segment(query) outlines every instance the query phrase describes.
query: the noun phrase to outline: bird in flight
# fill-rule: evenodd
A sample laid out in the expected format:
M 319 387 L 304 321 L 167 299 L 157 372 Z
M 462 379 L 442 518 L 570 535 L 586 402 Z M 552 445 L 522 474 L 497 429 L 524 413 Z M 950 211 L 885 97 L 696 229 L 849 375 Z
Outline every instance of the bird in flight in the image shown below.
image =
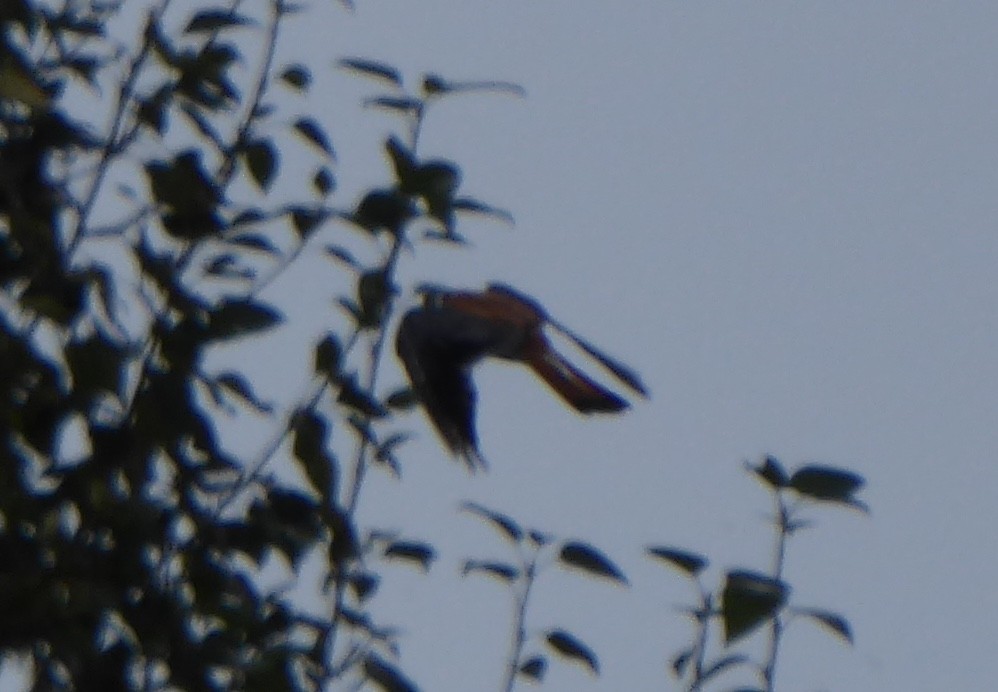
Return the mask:
M 492 284 L 483 292 L 463 292 L 435 289 L 424 291 L 424 304 L 407 312 L 400 323 L 396 338 L 396 350 L 405 367 L 415 393 L 450 451 L 463 459 L 472 471 L 486 466 L 479 450 L 475 422 L 475 390 L 470 376 L 472 367 L 483 358 L 490 356 L 524 363 L 570 406 L 584 414 L 621 411 L 629 405 L 622 397 L 593 380 L 569 362 L 555 349 L 542 330 L 547 325 L 565 336 L 636 393 L 647 396 L 647 391 L 637 375 L 552 318 L 535 300 L 505 285 Z

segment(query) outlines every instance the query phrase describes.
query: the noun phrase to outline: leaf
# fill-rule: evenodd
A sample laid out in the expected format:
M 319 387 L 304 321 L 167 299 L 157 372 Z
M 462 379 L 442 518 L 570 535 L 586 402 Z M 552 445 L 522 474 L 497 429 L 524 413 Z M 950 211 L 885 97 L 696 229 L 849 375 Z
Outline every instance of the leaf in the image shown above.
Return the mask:
M 313 186 L 318 194 L 324 197 L 330 194 L 335 189 L 336 183 L 335 178 L 329 168 L 322 166 L 316 172 L 313 177 L 312 182 Z
M 469 512 L 489 521 L 498 529 L 513 543 L 517 543 L 522 539 L 524 532 L 520 527 L 513 519 L 506 515 L 489 509 L 479 504 L 472 502 L 464 502 L 460 507 L 461 510 Z
M 145 169 L 155 201 L 165 205 L 175 211 L 184 213 L 205 212 L 214 209 L 222 200 L 222 192 L 202 163 L 202 152 L 194 149 L 189 149 L 182 152 L 170 161 L 157 160 L 146 163 Z
M 337 402 L 354 410 L 368 418 L 383 418 L 389 414 L 379 402 L 357 384 L 355 375 L 351 375 L 340 378 L 340 390 L 337 398 Z
M 398 291 L 391 282 L 386 271 L 380 269 L 366 272 L 359 277 L 357 287 L 357 295 L 361 318 L 360 322 L 363 327 L 374 328 L 380 326 L 387 314 L 389 299 Z
M 374 61 L 360 58 L 348 58 L 339 60 L 338 65 L 342 68 L 358 73 L 362 76 L 387 82 L 397 87 L 402 87 L 402 79 L 400 73 L 394 68 L 384 63 Z
M 253 301 L 249 299 L 229 299 L 221 304 L 210 316 L 207 331 L 208 339 L 217 340 L 233 338 L 269 329 L 280 323 L 283 319 L 283 315 L 275 309 Z
M 227 238 L 227 242 L 249 250 L 262 252 L 272 255 L 278 254 L 277 248 L 265 237 L 259 234 L 253 233 L 242 233 L 237 235 Z
M 466 560 L 461 569 L 462 577 L 472 573 L 481 573 L 495 578 L 503 582 L 509 583 L 515 581 L 520 575 L 520 571 L 515 567 L 506 563 L 491 561 Z
M 300 239 L 305 239 L 322 223 L 330 216 L 330 212 L 322 208 L 312 208 L 301 206 L 294 206 L 288 209 L 293 226 Z
M 418 195 L 425 200 L 429 216 L 439 220 L 446 229 L 451 230 L 453 226 L 453 212 L 452 203 L 454 195 L 460 184 L 461 174 L 460 169 L 449 161 L 435 160 L 419 166 L 402 186 L 402 192 Z
M 435 557 L 435 551 L 429 544 L 422 542 L 403 540 L 391 542 L 383 553 L 386 558 L 415 562 L 422 568 L 424 572 L 428 570 L 431 563 Z
M 335 154 L 327 135 L 321 126 L 312 118 L 303 117 L 296 120 L 293 127 L 299 134 L 330 157 L 335 159 Z
M 648 554 L 665 562 L 692 577 L 696 576 L 707 566 L 708 562 L 707 558 L 695 553 L 667 547 L 663 546 L 651 546 L 646 549 Z
M 361 269 L 362 265 L 358 262 L 350 251 L 342 246 L 328 245 L 324 249 L 325 253 L 338 261 L 355 270 Z
M 487 80 L 457 82 L 449 81 L 438 75 L 430 73 L 424 76 L 422 86 L 424 93 L 428 96 L 440 96 L 450 93 L 476 91 L 483 91 L 508 94 L 520 97 L 527 95 L 524 88 L 517 84 L 505 81 Z
M 323 374 L 331 383 L 340 380 L 340 371 L 342 356 L 342 348 L 336 335 L 329 333 L 316 346 L 314 358 L 314 369 L 317 374 Z
M 219 10 L 204 10 L 194 15 L 184 30 L 185 33 L 211 33 L 225 28 L 248 25 L 254 23 L 248 18 L 228 10 Z
M 615 564 L 599 551 L 590 545 L 581 542 L 573 541 L 564 544 L 558 558 L 565 564 L 582 570 L 596 576 L 603 577 L 616 581 L 621 584 L 627 585 L 627 579 Z
M 788 587 L 781 581 L 762 574 L 744 570 L 736 570 L 728 573 L 722 593 L 722 608 L 721 612 L 725 631 L 725 643 L 730 644 L 773 617 L 784 603 L 788 594 Z
M 547 663 L 546 659 L 541 656 L 533 656 L 520 665 L 517 672 L 521 675 L 531 680 L 541 682 L 546 671 Z
M 528 533 L 528 537 L 533 544 L 537 547 L 542 547 L 548 544 L 553 540 L 550 535 L 535 529 L 531 529 Z
M 225 372 L 217 378 L 217 383 L 234 395 L 247 403 L 261 413 L 269 413 L 273 410 L 271 405 L 261 400 L 256 396 L 248 382 L 243 376 L 233 372 Z
M 277 170 L 278 154 L 271 140 L 256 140 L 247 144 L 243 152 L 250 174 L 254 181 L 261 190 L 267 191 L 273 182 Z
M 407 186 L 411 177 L 417 166 L 414 155 L 396 136 L 392 135 L 386 141 L 385 145 L 386 151 L 392 163 L 395 172 L 396 178 L 402 188 Z
M 354 595 L 358 601 L 363 602 L 373 595 L 377 588 L 380 582 L 380 578 L 375 574 L 367 572 L 362 572 L 349 575 L 349 583 Z
M 304 91 L 310 86 L 312 78 L 309 70 L 306 66 L 296 63 L 287 67 L 280 75 L 280 79 L 292 87 L 300 91 Z
M 851 496 L 866 483 L 864 478 L 858 474 L 845 470 L 816 464 L 801 467 L 790 478 L 788 486 L 803 495 L 819 500 L 855 504 L 859 502 Z
M 309 411 L 296 416 L 293 432 L 294 436 L 293 449 L 294 457 L 299 463 L 310 484 L 326 502 L 336 497 L 338 469 L 335 460 L 328 452 L 329 425 L 326 421 L 313 412 Z
M 547 632 L 546 639 L 549 645 L 558 653 L 567 658 L 575 660 L 587 666 L 593 675 L 599 675 L 599 665 L 597 657 L 591 649 L 574 636 L 561 629 L 557 629 Z
M 458 197 L 453 200 L 451 208 L 456 211 L 480 214 L 493 217 L 512 225 L 514 224 L 514 218 L 511 212 L 479 201 L 468 197 Z
M 820 624 L 828 629 L 845 641 L 850 644 L 854 643 L 851 627 L 846 619 L 842 616 L 836 613 L 820 609 L 808 608 L 798 608 L 793 611 L 795 615 L 805 616 L 814 619 Z
M 399 672 L 396 668 L 373 653 L 369 653 L 365 659 L 363 665 L 364 673 L 368 680 L 380 687 L 383 692 L 418 692 L 417 688 Z
M 781 489 L 787 486 L 789 482 L 789 477 L 780 462 L 773 456 L 767 455 L 762 463 L 757 466 L 749 466 L 750 470 L 754 472 L 758 477 L 774 489 Z
M 103 391 L 116 396 L 119 392 L 127 356 L 127 350 L 117 345 L 107 336 L 99 332 L 86 339 L 71 341 L 65 350 L 65 357 L 73 377 L 73 393 L 93 393 Z
M 418 398 L 415 392 L 411 387 L 404 386 L 390 393 L 385 399 L 385 406 L 390 409 L 400 411 L 407 411 L 411 410 L 417 406 L 419 402 Z
M 364 100 L 364 107 L 372 107 L 407 114 L 411 112 L 418 112 L 423 109 L 424 104 L 420 99 L 404 96 L 397 97 L 389 96 L 381 96 Z
M 385 229 L 397 234 L 404 223 L 415 216 L 416 211 L 411 197 L 393 189 L 382 189 L 369 192 L 360 202 L 353 216 L 355 223 L 372 232 Z

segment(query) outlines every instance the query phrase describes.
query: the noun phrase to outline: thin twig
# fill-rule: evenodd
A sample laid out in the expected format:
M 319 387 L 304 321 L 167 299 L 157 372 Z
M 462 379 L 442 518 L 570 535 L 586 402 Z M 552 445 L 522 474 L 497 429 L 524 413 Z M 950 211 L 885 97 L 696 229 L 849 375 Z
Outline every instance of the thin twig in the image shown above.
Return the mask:
M 532 587 L 536 577 L 536 570 L 537 554 L 535 553 L 525 565 L 523 580 L 523 587 L 517 599 L 513 625 L 513 637 L 507 662 L 506 673 L 500 689 L 506 692 L 511 692 L 514 688 L 526 639 L 526 631 L 525 627 L 527 608 Z
M 78 213 L 76 223 L 70 235 L 65 254 L 68 259 L 73 255 L 86 234 L 86 227 L 98 198 L 111 163 L 121 150 L 116 144 L 121 132 L 126 114 L 128 113 L 134 86 L 144 63 L 152 48 L 152 30 L 172 0 L 162 0 L 159 7 L 150 10 L 143 35 L 143 42 L 118 90 L 112 121 L 106 143 L 102 150 L 91 184 Z
M 777 491 L 775 495 L 777 528 L 772 577 L 776 580 L 782 580 L 785 561 L 786 544 L 790 529 L 790 512 L 781 492 Z M 762 669 L 762 674 L 765 692 L 773 692 L 777 654 L 782 634 L 783 624 L 778 615 L 774 613 L 770 626 L 770 634 L 768 651 L 765 664 Z

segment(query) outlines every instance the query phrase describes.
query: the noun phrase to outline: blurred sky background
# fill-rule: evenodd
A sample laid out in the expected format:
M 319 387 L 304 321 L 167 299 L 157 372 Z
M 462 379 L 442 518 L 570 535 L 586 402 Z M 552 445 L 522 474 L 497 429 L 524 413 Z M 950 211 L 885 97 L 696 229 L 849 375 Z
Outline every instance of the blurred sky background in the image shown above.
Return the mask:
M 492 471 L 473 477 L 448 458 L 421 413 L 405 420 L 419 438 L 402 450 L 403 481 L 371 473 L 361 501 L 365 520 L 432 541 L 440 554 L 428 577 L 403 567 L 387 569 L 376 610 L 405 633 L 401 667 L 428 692 L 497 690 L 509 640 L 510 601 L 500 584 L 482 577 L 461 579 L 458 566 L 465 557 L 503 557 L 507 548 L 488 526 L 456 510 L 462 500 L 477 501 L 558 536 L 583 538 L 607 552 L 631 579 L 627 589 L 551 568 L 539 578 L 528 622 L 530 632 L 565 626 L 597 651 L 604 673 L 593 679 L 580 667 L 553 661 L 542 690 L 676 690 L 667 661 L 690 640 L 691 628 L 676 611 L 695 596 L 682 577 L 642 556 L 646 544 L 673 544 L 710 556 L 709 582 L 731 567 L 769 568 L 772 550 L 769 496 L 742 466 L 771 452 L 791 468 L 808 461 L 845 466 L 866 476 L 869 513 L 816 509 L 816 526 L 790 542 L 786 573 L 796 604 L 840 611 L 854 626 L 854 648 L 808 622 L 795 622 L 786 632 L 776 687 L 783 691 L 985 690 L 998 678 L 998 557 L 995 546 L 998 484 L 998 317 L 998 4 L 991 2 L 571 2 L 567 0 L 358 0 L 352 13 L 331 2 L 312 0 L 284 37 L 278 61 L 304 61 L 314 68 L 313 111 L 328 129 L 337 150 L 341 205 L 390 180 L 380 143 L 399 121 L 360 107 L 377 85 L 332 67 L 337 58 L 360 55 L 398 66 L 414 89 L 425 71 L 453 79 L 504 79 L 526 87 L 526 99 L 487 94 L 452 97 L 430 108 L 419 146 L 421 156 L 451 158 L 463 167 L 463 191 L 514 212 L 516 225 L 469 218 L 462 227 L 471 249 L 424 246 L 401 263 L 402 285 L 428 279 L 470 289 L 503 280 L 537 297 L 554 315 L 639 370 L 653 394 L 624 416 L 587 419 L 574 415 L 522 369 L 494 363 L 478 371 L 480 439 Z M 266 368 L 254 374 L 260 392 L 281 392 L 290 407 L 305 388 L 313 338 L 336 320 L 337 274 L 317 250 L 275 284 L 266 297 L 289 311 L 292 327 L 266 345 Z M 386 391 L 403 382 L 393 355 L 381 380 Z M 259 349 L 245 358 L 251 373 L 261 360 Z M 258 431 L 245 431 L 242 443 L 252 450 Z

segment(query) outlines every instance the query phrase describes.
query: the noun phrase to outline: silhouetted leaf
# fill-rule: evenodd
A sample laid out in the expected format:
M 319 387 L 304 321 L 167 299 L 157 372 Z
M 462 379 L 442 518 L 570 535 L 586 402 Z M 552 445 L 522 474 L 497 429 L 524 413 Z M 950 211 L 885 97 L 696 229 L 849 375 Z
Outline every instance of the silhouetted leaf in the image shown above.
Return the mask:
M 323 249 L 328 255 L 353 270 L 360 270 L 362 267 L 361 263 L 355 258 L 351 251 L 343 247 L 334 245 L 328 245 Z
M 520 97 L 527 95 L 522 86 L 511 82 L 492 80 L 464 81 L 458 82 L 447 80 L 437 74 L 426 74 L 423 80 L 422 86 L 424 93 L 428 96 L 440 96 L 450 93 L 476 91 L 482 91 L 508 94 Z
M 594 652 L 577 638 L 564 630 L 556 629 L 548 632 L 545 639 L 553 649 L 564 657 L 575 660 L 586 665 L 594 675 L 599 675 L 599 665 L 598 660 Z
M 337 402 L 354 410 L 368 418 L 384 418 L 388 412 L 382 407 L 380 403 L 358 385 L 354 375 L 339 378 L 340 390 L 337 398 Z
M 607 578 L 626 585 L 627 579 L 615 564 L 595 548 L 582 542 L 572 541 L 564 544 L 558 558 L 565 564 L 580 569 L 593 575 Z
M 358 601 L 363 602 L 375 593 L 381 579 L 376 575 L 368 572 L 360 572 L 362 573 L 351 574 L 349 578 L 349 583 L 354 595 Z
M 400 411 L 405 411 L 412 410 L 419 402 L 414 390 L 410 387 L 402 387 L 391 392 L 385 399 L 385 406 L 390 409 Z
M 325 336 L 316 346 L 314 358 L 314 369 L 316 373 L 324 375 L 331 382 L 339 381 L 342 356 L 342 348 L 336 336 L 330 333 Z
M 335 190 L 336 183 L 335 179 L 329 168 L 322 166 L 315 173 L 312 180 L 313 186 L 319 195 L 325 197 Z
M 418 166 L 405 181 L 402 188 L 404 192 L 423 196 L 431 206 L 438 200 L 450 200 L 460 184 L 461 174 L 460 168 L 452 162 L 443 160 L 434 160 Z
M 522 539 L 524 532 L 516 522 L 510 517 L 502 513 L 487 508 L 479 504 L 472 502 L 465 502 L 461 504 L 461 509 L 476 515 L 490 522 L 498 529 L 513 543 L 517 543 Z
M 519 577 L 520 571 L 515 567 L 506 563 L 492 561 L 466 560 L 462 567 L 462 577 L 472 573 L 479 573 L 499 579 L 500 581 L 508 583 L 513 581 Z
M 417 688 L 398 671 L 393 665 L 386 662 L 375 654 L 371 653 L 365 658 L 363 667 L 365 676 L 385 692 L 418 692 Z
M 853 637 L 851 628 L 847 620 L 842 616 L 836 613 L 824 610 L 811 608 L 794 608 L 793 614 L 812 618 L 848 643 L 853 644 Z
M 514 224 L 514 217 L 509 211 L 490 205 L 468 197 L 458 197 L 453 200 L 451 207 L 454 211 L 458 211 L 479 214 L 493 217 L 512 225 Z
M 109 337 L 99 332 L 85 339 L 71 341 L 66 348 L 65 356 L 73 377 L 73 388 L 76 393 L 92 393 L 101 390 L 112 395 L 118 395 L 123 375 L 127 351 L 113 342 Z
M 548 544 L 553 540 L 550 535 L 535 529 L 531 529 L 528 533 L 528 537 L 533 544 L 538 547 L 542 547 Z
M 417 167 L 417 163 L 414 154 L 394 135 L 387 139 L 385 145 L 386 151 L 392 163 L 396 178 L 400 186 L 405 189 Z
M 182 152 L 170 161 L 157 160 L 148 162 L 145 169 L 150 181 L 151 190 L 156 201 L 175 209 L 186 210 L 205 207 L 213 207 L 221 201 L 222 195 L 211 176 L 205 169 L 201 162 L 202 155 L 200 151 L 190 149 Z
M 517 673 L 533 681 L 541 682 L 546 672 L 547 662 L 545 658 L 541 656 L 533 656 L 520 665 Z
M 728 572 L 722 595 L 722 615 L 725 632 L 725 642 L 729 644 L 747 634 L 760 625 L 774 617 L 786 600 L 788 589 L 783 582 L 762 574 L 741 570 Z
M 388 558 L 413 562 L 417 563 L 424 571 L 428 571 L 430 564 L 435 557 L 435 550 L 428 544 L 421 542 L 404 540 L 392 541 L 384 552 L 384 556 Z
M 269 190 L 277 170 L 278 154 L 276 149 L 270 140 L 256 140 L 247 144 L 243 152 L 245 157 L 248 168 L 254 181 L 262 191 Z
M 370 192 L 360 202 L 354 215 L 354 219 L 357 224 L 372 232 L 384 229 L 397 233 L 406 222 L 415 216 L 415 208 L 411 197 L 393 189 L 383 189 Z
M 309 70 L 306 66 L 297 63 L 288 66 L 280 75 L 281 80 L 299 91 L 303 91 L 307 89 L 311 83 L 311 74 Z
M 294 128 L 299 134 L 326 154 L 332 158 L 335 158 L 334 151 L 328 137 L 323 129 L 313 118 L 303 117 L 295 121 Z
M 200 11 L 192 18 L 184 30 L 187 33 L 210 33 L 227 28 L 252 24 L 252 20 L 246 17 L 227 10 L 212 9 Z
M 313 412 L 309 411 L 297 415 L 293 428 L 294 436 L 293 452 L 311 486 L 327 501 L 336 497 L 337 487 L 337 469 L 335 461 L 328 451 L 327 444 L 329 433 L 328 422 Z
M 277 248 L 266 238 L 260 234 L 252 233 L 242 233 L 237 235 L 227 238 L 227 242 L 249 250 L 258 251 L 273 255 L 278 253 Z
M 320 208 L 311 208 L 303 206 L 293 206 L 289 210 L 293 227 L 301 239 L 305 239 L 322 223 L 332 215 L 328 210 Z
M 273 410 L 271 405 L 261 400 L 256 396 L 248 382 L 243 376 L 233 372 L 227 372 L 217 377 L 217 382 L 231 393 L 250 405 L 258 411 L 262 413 L 269 413 Z
M 374 270 L 363 273 L 358 279 L 357 290 L 358 303 L 360 310 L 360 323 L 362 327 L 374 328 L 380 326 L 387 313 L 388 301 L 397 290 L 391 282 L 386 272 L 382 270 Z
M 774 489 L 781 489 L 786 487 L 789 482 L 789 477 L 780 462 L 773 456 L 767 455 L 761 464 L 749 467 L 758 477 Z
M 248 299 L 229 299 L 211 313 L 206 335 L 210 339 L 227 339 L 269 329 L 280 323 L 283 319 L 283 315 L 275 309 Z
M 820 465 L 807 465 L 800 468 L 791 476 L 788 485 L 801 494 L 819 500 L 852 503 L 856 502 L 852 496 L 865 482 L 862 476 L 846 470 Z
M 364 101 L 364 105 L 368 107 L 373 107 L 405 114 L 421 111 L 424 102 L 416 98 L 403 96 L 396 97 L 390 96 L 382 96 L 368 99 Z
M 384 63 L 374 61 L 360 58 L 347 58 L 342 59 L 338 62 L 339 66 L 367 77 L 385 81 L 397 87 L 402 87 L 402 79 L 400 73 L 394 68 Z
M 663 546 L 651 546 L 646 549 L 648 554 L 663 561 L 693 577 L 700 573 L 708 565 L 708 560 L 699 554 Z

